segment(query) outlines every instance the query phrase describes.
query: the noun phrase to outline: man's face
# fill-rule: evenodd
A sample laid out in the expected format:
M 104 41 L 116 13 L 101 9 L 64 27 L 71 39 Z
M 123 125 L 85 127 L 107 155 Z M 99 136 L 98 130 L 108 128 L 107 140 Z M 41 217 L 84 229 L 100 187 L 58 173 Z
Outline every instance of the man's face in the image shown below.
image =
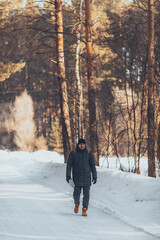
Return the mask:
M 81 150 L 83 150 L 85 148 L 85 144 L 83 143 L 81 143 L 78 145 Z

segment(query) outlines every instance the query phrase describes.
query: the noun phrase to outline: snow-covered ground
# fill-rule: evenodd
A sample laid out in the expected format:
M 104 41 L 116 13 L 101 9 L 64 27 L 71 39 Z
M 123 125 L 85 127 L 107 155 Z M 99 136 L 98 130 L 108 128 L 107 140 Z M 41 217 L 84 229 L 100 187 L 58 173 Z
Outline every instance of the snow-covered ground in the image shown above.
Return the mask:
M 88 217 L 81 217 L 81 207 L 79 212 L 76 216 L 73 211 L 74 205 L 72 197 L 73 189 L 65 182 L 65 165 L 61 156 L 56 153 L 45 151 L 39 151 L 34 153 L 22 152 L 10 152 L 0 151 L 0 240 L 32 240 L 36 239 L 41 240 L 51 239 L 60 240 L 83 240 L 102 240 L 100 239 L 117 240 L 152 240 L 160 238 L 160 178 L 155 179 L 130 173 L 122 172 L 113 168 L 109 169 L 102 167 L 97 167 L 98 175 L 98 180 L 97 184 L 91 187 L 91 194 L 90 205 L 88 211 Z M 101 159 L 101 164 L 104 159 Z

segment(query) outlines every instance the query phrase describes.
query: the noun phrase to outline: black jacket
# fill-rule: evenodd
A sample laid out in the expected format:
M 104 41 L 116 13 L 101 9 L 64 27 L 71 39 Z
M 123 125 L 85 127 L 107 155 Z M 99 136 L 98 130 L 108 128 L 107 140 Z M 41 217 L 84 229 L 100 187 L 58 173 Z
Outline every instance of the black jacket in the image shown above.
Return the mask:
M 82 150 L 77 145 L 76 150 L 71 152 L 68 159 L 66 171 L 66 177 L 73 177 L 73 181 L 76 187 L 77 186 L 90 186 L 91 184 L 91 172 L 92 174 L 92 178 L 97 178 L 97 174 L 95 164 L 94 158 L 92 152 L 88 152 L 87 148 L 86 148 Z M 72 176 L 71 176 L 71 172 L 72 172 Z

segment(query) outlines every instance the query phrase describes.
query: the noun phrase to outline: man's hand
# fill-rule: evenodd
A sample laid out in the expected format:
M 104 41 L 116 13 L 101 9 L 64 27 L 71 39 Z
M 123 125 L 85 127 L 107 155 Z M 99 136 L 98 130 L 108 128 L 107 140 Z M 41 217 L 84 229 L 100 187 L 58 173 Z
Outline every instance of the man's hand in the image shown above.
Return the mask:
M 93 178 L 92 180 L 93 184 L 96 184 L 97 180 L 97 178 Z
M 69 180 L 72 178 L 69 176 L 67 176 L 66 180 L 69 184 Z

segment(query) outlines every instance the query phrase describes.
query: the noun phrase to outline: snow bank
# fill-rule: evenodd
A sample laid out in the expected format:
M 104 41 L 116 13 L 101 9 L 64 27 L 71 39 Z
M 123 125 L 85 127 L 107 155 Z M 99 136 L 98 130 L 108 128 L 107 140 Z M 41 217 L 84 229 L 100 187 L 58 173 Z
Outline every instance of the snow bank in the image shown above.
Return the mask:
M 101 156 L 100 159 L 100 166 L 103 167 L 111 169 L 120 169 L 120 165 L 121 165 L 125 168 L 127 172 L 131 172 L 134 168 L 135 164 L 135 161 L 133 157 L 128 157 L 130 158 L 124 157 L 122 157 L 118 159 L 117 157 L 110 157 L 108 158 L 104 156 Z M 140 159 L 140 167 L 141 175 L 147 176 L 148 174 L 148 159 L 144 157 Z M 137 167 L 138 165 L 138 160 L 137 162 Z
M 131 173 L 127 173 L 119 171 L 109 170 L 98 168 L 98 181 L 97 185 L 93 189 L 93 204 L 96 206 L 113 213 L 119 218 L 123 221 L 135 227 L 143 230 L 149 233 L 160 237 L 160 208 L 159 210 L 160 202 L 160 178 L 155 179 Z
M 91 199 L 90 204 L 101 209 L 107 213 L 119 218 L 120 220 L 155 236 L 160 237 L 160 178 L 156 179 L 131 173 L 122 172 L 118 170 L 108 169 L 101 167 L 97 167 L 98 176 L 98 180 L 97 184 L 92 186 L 91 191 Z M 0 151 L 0 164 L 7 164 L 15 166 L 20 171 L 24 173 L 24 174 L 40 183 L 48 186 L 71 195 L 73 190 L 66 182 L 65 177 L 65 171 L 66 167 L 63 157 L 56 153 L 42 150 L 34 153 L 20 152 L 10 152 Z

